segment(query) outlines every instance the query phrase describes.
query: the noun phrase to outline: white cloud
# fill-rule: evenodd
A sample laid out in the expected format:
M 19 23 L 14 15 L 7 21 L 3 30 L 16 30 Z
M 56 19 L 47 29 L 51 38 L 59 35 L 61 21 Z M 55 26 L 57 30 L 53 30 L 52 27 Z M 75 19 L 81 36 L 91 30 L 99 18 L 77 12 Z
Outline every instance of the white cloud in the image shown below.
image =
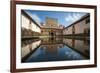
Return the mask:
M 83 16 L 84 16 L 84 14 L 78 13 L 71 13 L 69 14 L 65 17 L 65 20 L 68 22 L 74 22 L 79 19 Z
M 73 21 L 72 15 L 70 14 L 64 19 L 67 21 Z
M 65 18 L 66 22 L 67 22 L 67 26 L 68 26 L 78 20 L 87 13 L 68 13 Z
M 31 14 L 32 19 L 34 19 L 39 25 L 41 21 L 41 20 L 38 16 L 37 14 Z

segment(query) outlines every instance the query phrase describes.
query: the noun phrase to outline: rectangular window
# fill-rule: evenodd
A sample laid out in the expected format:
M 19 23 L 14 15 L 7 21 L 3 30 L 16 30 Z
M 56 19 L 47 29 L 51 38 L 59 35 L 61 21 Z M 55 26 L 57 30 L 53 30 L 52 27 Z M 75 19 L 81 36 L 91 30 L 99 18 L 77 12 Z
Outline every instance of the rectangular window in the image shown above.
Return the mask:
M 31 23 L 31 19 L 29 23 L 30 25 Z

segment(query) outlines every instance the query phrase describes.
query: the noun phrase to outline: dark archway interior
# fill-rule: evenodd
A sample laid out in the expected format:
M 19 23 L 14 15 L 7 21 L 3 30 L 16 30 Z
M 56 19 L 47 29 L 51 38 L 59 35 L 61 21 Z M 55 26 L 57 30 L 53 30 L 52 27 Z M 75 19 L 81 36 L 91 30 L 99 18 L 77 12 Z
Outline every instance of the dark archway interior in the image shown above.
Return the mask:
M 54 33 L 52 32 L 49 33 L 50 36 L 54 36 Z
M 51 36 L 54 36 L 54 34 L 55 33 L 51 32 Z

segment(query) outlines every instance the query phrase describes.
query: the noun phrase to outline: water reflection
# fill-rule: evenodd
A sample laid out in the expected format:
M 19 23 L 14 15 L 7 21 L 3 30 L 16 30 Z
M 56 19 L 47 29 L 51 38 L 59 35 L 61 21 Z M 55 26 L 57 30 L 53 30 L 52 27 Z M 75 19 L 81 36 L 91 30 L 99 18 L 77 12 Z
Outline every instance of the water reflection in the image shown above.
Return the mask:
M 90 55 L 89 56 L 90 49 L 89 44 L 90 46 L 89 40 L 84 39 L 82 40 L 75 39 L 61 38 L 61 37 L 59 38 L 55 37 L 57 38 L 52 38 L 36 39 L 26 40 L 22 41 L 22 44 L 21 55 L 22 53 L 21 58 L 23 63 L 34 62 L 42 62 L 53 61 L 57 61 L 72 60 L 84 60 L 89 59 Z

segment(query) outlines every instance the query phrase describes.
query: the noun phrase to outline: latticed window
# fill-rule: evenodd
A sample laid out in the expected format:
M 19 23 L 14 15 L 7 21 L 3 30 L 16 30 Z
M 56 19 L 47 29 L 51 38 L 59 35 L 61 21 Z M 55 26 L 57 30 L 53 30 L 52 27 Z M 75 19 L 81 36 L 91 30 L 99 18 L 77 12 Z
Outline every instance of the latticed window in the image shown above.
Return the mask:
M 72 32 L 74 35 L 75 32 L 75 28 L 73 24 Z
M 30 19 L 29 24 L 29 29 L 32 29 L 32 23 L 31 25 L 32 21 Z
M 85 33 L 89 34 L 90 32 L 89 28 L 85 28 L 87 29 L 84 29 L 84 33 Z
M 31 24 L 31 20 L 30 19 L 29 24 Z
M 86 20 L 86 24 L 89 23 L 90 23 L 90 18 L 87 18 Z

